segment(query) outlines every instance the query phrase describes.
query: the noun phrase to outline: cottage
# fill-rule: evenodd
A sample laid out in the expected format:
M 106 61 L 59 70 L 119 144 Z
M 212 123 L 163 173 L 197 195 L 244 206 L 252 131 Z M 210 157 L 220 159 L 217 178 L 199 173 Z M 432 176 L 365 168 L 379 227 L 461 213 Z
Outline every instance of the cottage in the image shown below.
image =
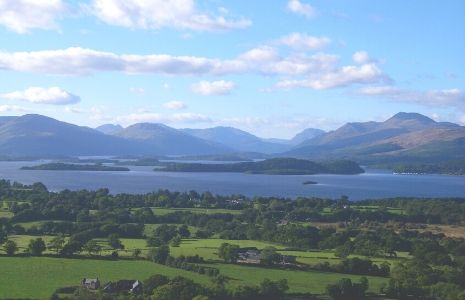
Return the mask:
M 95 290 L 99 288 L 100 288 L 100 282 L 98 278 L 94 279 L 87 278 L 83 278 L 81 282 L 81 286 L 86 287 L 84 288 Z
M 138 294 L 142 293 L 142 284 L 143 283 L 138 280 L 120 280 L 116 282 L 111 282 L 107 283 L 103 289 L 104 292 L 109 293 L 123 293 Z
M 237 262 L 241 263 L 254 264 L 260 264 L 261 260 L 260 257 L 261 251 L 254 247 L 249 247 L 251 248 L 242 248 L 238 250 L 238 258 Z
M 296 264 L 296 256 L 284 255 L 281 256 L 282 259 L 281 264 L 286 265 Z

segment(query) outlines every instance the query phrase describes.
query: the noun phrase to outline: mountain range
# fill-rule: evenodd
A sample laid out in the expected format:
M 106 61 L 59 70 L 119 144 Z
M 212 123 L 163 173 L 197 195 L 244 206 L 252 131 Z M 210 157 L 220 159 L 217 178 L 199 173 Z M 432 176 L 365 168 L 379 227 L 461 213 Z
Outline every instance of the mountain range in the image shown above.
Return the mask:
M 203 155 L 241 153 L 264 153 L 271 157 L 292 157 L 316 159 L 350 158 L 365 164 L 388 163 L 403 161 L 440 161 L 465 158 L 465 127 L 452 123 L 435 121 L 423 115 L 415 113 L 399 113 L 383 122 L 371 122 L 349 123 L 333 131 L 325 132 L 319 129 L 307 128 L 290 140 L 278 139 L 263 139 L 245 131 L 230 127 L 218 127 L 203 129 L 176 129 L 162 124 L 148 123 L 139 123 L 124 128 L 119 125 L 105 124 L 94 129 L 71 124 L 40 115 L 27 115 L 16 117 L 0 117 L 0 156 L 66 156 L 89 155 Z

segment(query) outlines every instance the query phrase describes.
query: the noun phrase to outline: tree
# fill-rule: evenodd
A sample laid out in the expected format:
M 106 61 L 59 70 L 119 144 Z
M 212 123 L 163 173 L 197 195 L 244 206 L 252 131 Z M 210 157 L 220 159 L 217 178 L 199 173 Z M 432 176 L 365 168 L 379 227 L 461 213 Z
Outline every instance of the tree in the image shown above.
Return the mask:
M 88 252 L 89 255 L 95 254 L 99 254 L 101 252 L 102 248 L 95 240 L 90 240 L 85 244 L 84 245 L 82 249 L 87 252 Z
M 163 275 L 157 274 L 150 276 L 148 279 L 144 280 L 143 284 L 144 294 L 149 295 L 153 294 L 154 289 L 166 284 L 169 282 L 169 278 Z
M 340 281 L 335 284 L 331 284 L 327 285 L 326 290 L 329 297 L 334 300 L 358 300 L 364 298 L 366 292 L 368 288 L 368 281 L 365 276 L 360 279 L 360 283 L 353 283 L 350 279 L 346 278 L 342 278 Z
M 278 252 L 277 254 L 276 248 L 272 247 L 267 247 L 263 249 L 260 254 L 260 260 L 262 264 L 268 265 L 272 265 L 281 261 L 282 257 Z
M 18 249 L 16 242 L 15 242 L 11 240 L 7 240 L 3 246 L 4 250 L 7 254 L 8 255 L 14 255 L 15 253 Z
M 38 238 L 30 240 L 28 247 L 28 251 L 31 255 L 36 256 L 40 256 L 46 250 L 46 246 L 45 243 L 42 238 Z
M 4 243 L 7 239 L 7 234 L 5 230 L 4 231 L 2 227 L 0 223 L 0 244 Z
M 80 242 L 76 240 L 69 240 L 63 247 L 60 252 L 61 255 L 65 256 L 69 256 L 73 255 L 73 254 L 81 251 L 83 246 L 84 245 Z
M 189 238 L 191 234 L 189 230 L 187 225 L 184 224 L 179 227 L 178 232 L 182 239 L 183 238 Z
M 222 243 L 218 249 L 218 256 L 223 259 L 227 262 L 236 262 L 238 258 L 238 252 L 240 248 L 238 245 L 235 245 L 227 243 Z
M 140 255 L 142 251 L 140 250 L 142 249 L 137 248 L 133 250 L 132 256 L 135 258 L 139 258 Z
M 47 246 L 48 249 L 57 253 L 57 254 L 60 253 L 63 248 L 65 243 L 65 239 L 63 235 L 58 235 L 51 239 Z
M 282 279 L 277 281 L 272 281 L 268 279 L 264 279 L 260 284 L 260 293 L 263 298 L 272 300 L 273 299 L 282 299 L 285 293 L 289 288 L 288 283 L 286 279 Z
M 176 226 L 172 225 L 162 224 L 161 226 L 157 227 L 154 231 L 153 235 L 148 238 L 147 241 L 147 245 L 151 247 L 157 247 L 161 245 L 169 243 L 169 241 L 173 239 L 177 234 L 177 230 Z
M 165 245 L 163 245 L 157 248 L 153 248 L 149 249 L 148 258 L 149 259 L 154 262 L 162 264 L 164 264 L 169 256 L 170 252 L 170 250 L 169 246 Z
M 179 247 L 181 243 L 181 237 L 178 235 L 174 237 L 171 241 L 171 246 L 174 247 Z
M 110 234 L 108 237 L 108 243 L 112 249 L 124 249 L 124 246 L 119 238 L 120 237 L 116 234 Z

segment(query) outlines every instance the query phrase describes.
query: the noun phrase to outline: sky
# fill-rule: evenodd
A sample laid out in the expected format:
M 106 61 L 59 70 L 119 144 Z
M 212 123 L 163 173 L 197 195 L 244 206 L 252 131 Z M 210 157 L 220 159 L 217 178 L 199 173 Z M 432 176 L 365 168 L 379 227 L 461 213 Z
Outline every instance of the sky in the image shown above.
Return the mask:
M 0 0 L 0 116 L 37 113 L 75 124 L 93 127 L 107 123 L 127 125 L 142 122 L 163 123 L 176 128 L 205 128 L 217 126 L 231 126 L 248 131 L 261 137 L 289 138 L 305 128 L 335 129 L 347 122 L 382 121 L 401 111 L 422 113 L 436 120 L 465 124 L 465 1 L 399 0 L 382 1 L 364 0 L 275 0 L 269 1 L 193 0 Z

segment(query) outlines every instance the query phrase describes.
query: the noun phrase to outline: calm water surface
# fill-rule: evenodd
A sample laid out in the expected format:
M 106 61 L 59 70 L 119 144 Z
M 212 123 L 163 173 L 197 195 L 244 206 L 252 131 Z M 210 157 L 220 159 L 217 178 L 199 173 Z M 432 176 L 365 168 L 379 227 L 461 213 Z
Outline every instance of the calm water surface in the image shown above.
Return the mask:
M 287 197 L 310 196 L 334 198 L 347 194 L 352 200 L 401 196 L 432 197 L 465 197 L 465 176 L 429 175 L 394 175 L 384 170 L 368 170 L 365 174 L 355 175 L 261 175 L 234 173 L 190 173 L 154 172 L 152 167 L 136 167 L 130 166 L 131 172 L 109 172 L 20 170 L 21 166 L 30 166 L 44 162 L 0 162 L 0 179 L 7 179 L 27 184 L 41 181 L 51 190 L 56 191 L 64 189 L 89 189 L 93 190 L 104 187 L 109 188 L 112 193 L 144 193 L 164 189 L 175 191 L 184 191 L 195 190 L 199 192 L 209 191 L 213 193 L 226 195 L 233 194 L 242 194 L 248 196 L 282 196 Z M 307 180 L 316 181 L 318 185 L 302 185 Z

